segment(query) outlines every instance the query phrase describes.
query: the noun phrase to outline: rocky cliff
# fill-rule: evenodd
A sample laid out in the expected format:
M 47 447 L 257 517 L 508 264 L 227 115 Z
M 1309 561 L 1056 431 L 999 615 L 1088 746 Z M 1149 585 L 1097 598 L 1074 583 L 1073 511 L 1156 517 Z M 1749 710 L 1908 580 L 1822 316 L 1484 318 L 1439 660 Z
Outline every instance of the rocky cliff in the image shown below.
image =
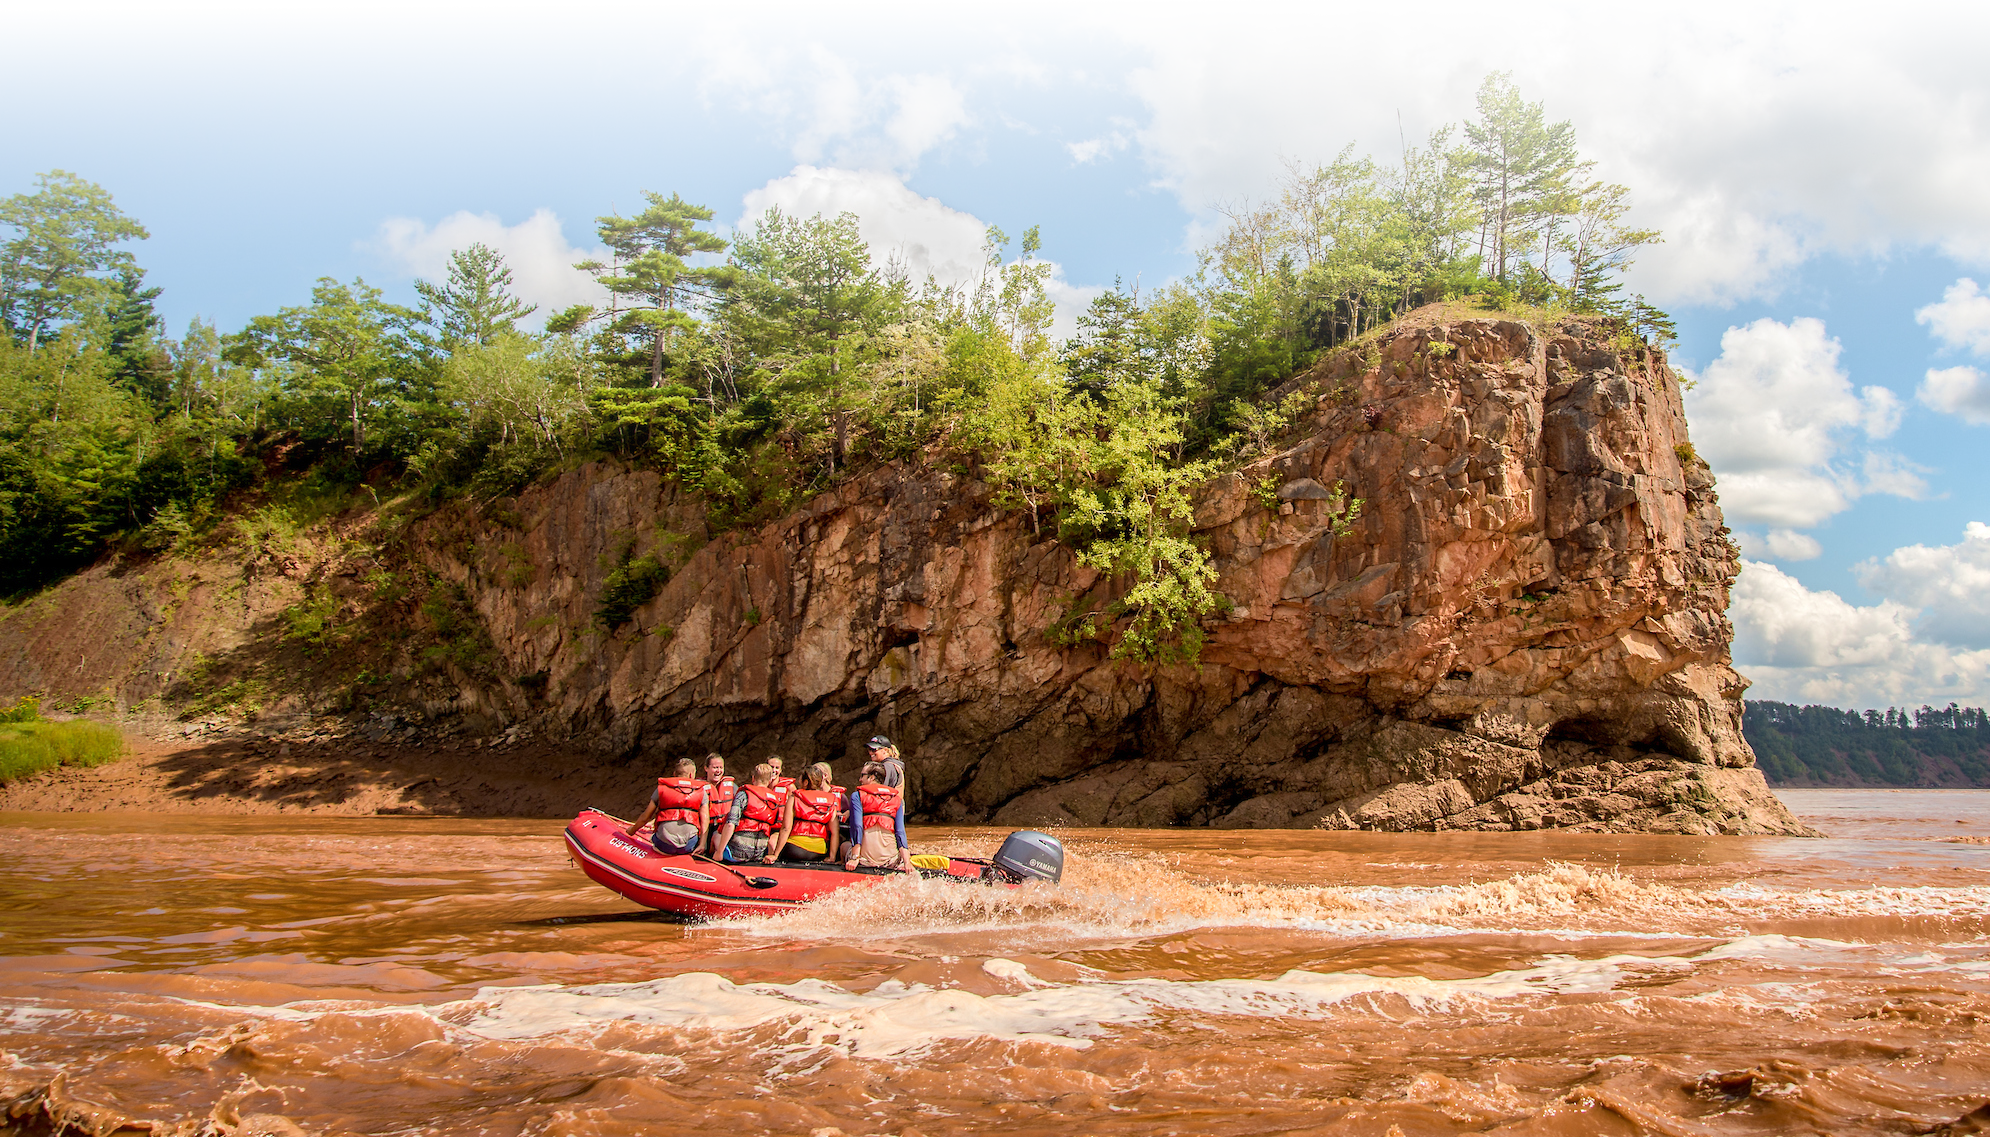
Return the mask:
M 990 502 L 989 488 L 936 462 L 873 468 L 761 529 L 708 536 L 701 511 L 650 472 L 593 464 L 482 510 L 449 508 L 410 525 L 396 546 L 454 592 L 479 634 L 481 661 L 421 659 L 383 624 L 348 650 L 381 661 L 367 680 L 379 729 L 497 731 L 554 740 L 581 761 L 652 760 L 719 749 L 743 761 L 773 753 L 852 769 L 869 734 L 891 734 L 908 754 L 910 800 L 920 817 L 957 823 L 1503 830 L 1554 827 L 1706 833 L 1802 832 L 1766 789 L 1740 730 L 1742 680 L 1728 665 L 1727 587 L 1737 567 L 1707 471 L 1689 448 L 1677 384 L 1659 351 L 1620 352 L 1585 330 L 1424 313 L 1290 384 L 1314 401 L 1278 451 L 1206 487 L 1194 526 L 1215 555 L 1229 607 L 1206 621 L 1207 643 L 1197 664 L 1147 667 L 1110 659 L 1100 643 L 1063 646 L 1050 632 L 1068 612 L 1103 607 L 1115 586 Z M 328 622 L 366 620 L 371 552 L 351 544 L 312 560 L 237 552 L 191 574 L 99 567 L 0 622 L 0 688 L 104 691 L 127 703 L 174 693 L 174 674 L 253 658 L 311 596 Z M 593 619 L 611 575 L 635 557 L 669 568 L 668 582 L 611 635 Z M 1352 531 L 1333 535 L 1331 486 L 1366 500 Z M 296 686 L 272 708 L 288 714 L 332 709 L 330 695 Z M 189 598 L 240 617 L 192 626 Z

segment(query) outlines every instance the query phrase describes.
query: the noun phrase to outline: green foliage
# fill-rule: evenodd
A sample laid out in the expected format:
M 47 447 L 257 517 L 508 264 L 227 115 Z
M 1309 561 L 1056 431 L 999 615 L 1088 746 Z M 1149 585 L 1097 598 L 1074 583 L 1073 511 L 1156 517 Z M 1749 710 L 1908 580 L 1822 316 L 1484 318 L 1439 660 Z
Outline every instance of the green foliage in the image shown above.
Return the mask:
M 576 266 L 593 274 L 615 299 L 605 314 L 587 306 L 575 306 L 548 320 L 548 331 L 565 333 L 596 325 L 605 350 L 627 353 L 632 346 L 648 356 L 647 386 L 663 387 L 668 357 L 682 350 L 698 333 L 697 307 L 710 302 L 728 283 L 733 272 L 724 266 L 693 265 L 693 258 L 725 250 L 726 240 L 698 227 L 713 220 L 711 209 L 686 202 L 679 196 L 645 192 L 648 207 L 636 217 L 608 216 L 598 218 L 597 234 L 612 255 L 609 263 L 589 261 Z
M 1253 499 L 1262 507 L 1275 512 L 1281 503 L 1277 493 L 1283 482 L 1276 473 L 1268 473 L 1252 486 L 1249 491 Z
M 150 236 L 141 224 L 121 213 L 106 190 L 59 168 L 36 176 L 36 193 L 14 195 L 0 202 L 0 224 L 14 229 L 14 236 L 0 247 L 0 325 L 30 353 L 63 325 L 101 315 L 116 288 L 116 277 L 136 268 L 132 253 L 116 246 Z
M 917 282 L 865 244 L 856 218 L 766 213 L 726 241 L 711 230 L 712 211 L 673 194 L 645 193 L 640 213 L 597 219 L 605 258 L 584 264 L 610 298 L 553 315 L 542 335 L 519 331 L 533 309 L 516 298 L 503 256 L 481 245 L 453 252 L 444 283 L 419 282 L 420 310 L 398 306 L 362 281 L 318 280 L 308 303 L 257 317 L 232 336 L 197 320 L 176 340 L 163 333 L 144 274 L 120 245 L 144 234 L 100 189 L 58 171 L 5 203 L 7 328 L 0 340 L 0 594 L 32 589 L 115 546 L 132 555 L 165 555 L 236 534 L 256 557 L 294 548 L 307 525 L 338 510 L 375 508 L 397 482 L 423 505 L 472 494 L 487 508 L 553 472 L 605 455 L 658 472 L 703 505 L 708 532 L 777 518 L 866 464 L 900 460 L 943 464 L 988 482 L 998 503 L 1112 578 L 1082 625 L 1124 658 L 1193 658 L 1203 617 L 1218 607 L 1207 554 L 1192 541 L 1188 501 L 1201 481 L 1273 451 L 1315 392 L 1267 400 L 1331 349 L 1361 340 L 1410 305 L 1449 298 L 1599 312 L 1620 321 L 1628 351 L 1672 335 L 1666 315 L 1618 292 L 1635 250 L 1657 238 L 1628 224 L 1628 192 L 1590 179 L 1571 130 L 1492 75 L 1465 130 L 1441 129 L 1386 163 L 1346 149 L 1325 165 L 1290 165 L 1267 199 L 1228 208 L 1229 226 L 1188 279 L 1148 292 L 1117 285 L 1088 306 L 1068 343 L 1053 342 L 1052 266 L 1035 227 L 1015 242 L 991 226 L 979 269 L 966 280 Z M 422 583 L 381 582 L 375 600 L 418 595 L 437 629 L 436 662 L 480 659 L 476 624 Z M 596 620 L 613 629 L 655 593 L 679 554 L 658 550 L 652 569 L 625 557 Z M 306 604 L 291 632 L 306 642 L 330 633 Z M 508 583 L 526 581 L 532 566 L 500 549 Z
M 606 576 L 594 616 L 596 623 L 602 628 L 612 633 L 631 619 L 635 610 L 655 597 L 669 578 L 670 570 L 651 556 L 630 557 L 625 550 L 624 559 Z
M 284 610 L 281 615 L 285 625 L 285 639 L 321 647 L 337 635 L 336 618 L 340 605 L 339 599 L 329 592 L 320 592 Z
M 124 739 L 116 729 L 102 724 L 84 721 L 51 722 L 36 720 L 0 720 L 0 782 L 11 781 L 37 774 L 60 765 L 87 767 L 107 763 L 122 757 L 125 752 Z
M 424 280 L 415 282 L 415 290 L 424 302 L 423 322 L 435 329 L 440 346 L 450 351 L 466 345 L 489 346 L 502 337 L 517 335 L 516 322 L 536 311 L 536 305 L 528 305 L 511 294 L 512 276 L 500 253 L 480 243 L 473 243 L 468 249 L 451 252 L 447 281 L 440 286 Z
M 11 708 L 0 708 L 0 723 L 15 723 L 30 722 L 39 720 L 40 697 L 31 695 L 22 695 Z
M 226 359 L 258 370 L 279 369 L 294 407 L 290 416 L 312 438 L 344 437 L 355 461 L 373 452 L 399 456 L 412 451 L 420 407 L 432 388 L 432 365 L 415 330 L 422 318 L 413 310 L 386 302 L 381 291 L 358 279 L 349 285 L 324 277 L 315 284 L 310 304 L 251 319 L 242 333 L 230 338 Z M 378 438 L 370 431 L 384 423 Z

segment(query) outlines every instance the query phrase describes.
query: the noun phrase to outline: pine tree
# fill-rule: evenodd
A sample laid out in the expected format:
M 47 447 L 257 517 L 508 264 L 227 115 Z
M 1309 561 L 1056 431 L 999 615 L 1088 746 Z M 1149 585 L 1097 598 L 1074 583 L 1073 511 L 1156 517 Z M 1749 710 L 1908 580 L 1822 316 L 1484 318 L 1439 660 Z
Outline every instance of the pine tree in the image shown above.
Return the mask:
M 538 309 L 512 295 L 513 277 L 501 254 L 480 242 L 451 253 L 447 282 L 441 285 L 418 279 L 414 287 L 424 302 L 423 320 L 438 330 L 442 346 L 452 349 L 463 344 L 487 346 L 501 335 L 516 331 L 515 323 Z
M 1569 179 L 1585 166 L 1577 154 L 1573 126 L 1570 122 L 1546 123 L 1542 102 L 1524 102 L 1509 73 L 1493 73 L 1482 83 L 1477 98 L 1479 119 L 1464 126 L 1471 154 L 1470 166 L 1482 216 L 1481 259 L 1492 266 L 1491 276 L 1502 284 L 1509 284 L 1513 262 L 1538 238 L 1535 226 L 1555 213 L 1558 196 L 1566 191 Z
M 165 408 L 171 397 L 171 360 L 159 336 L 163 325 L 153 306 L 162 288 L 143 288 L 144 270 L 127 266 L 118 275 L 105 312 L 106 352 L 112 379 L 145 399 L 156 408 Z
M 1623 222 L 1630 209 L 1628 188 L 1594 181 L 1575 194 L 1576 203 L 1572 226 L 1562 237 L 1561 248 L 1568 257 L 1570 273 L 1567 292 L 1577 310 L 1608 311 L 1621 284 L 1612 279 L 1630 268 L 1636 248 L 1662 241 L 1658 230 L 1631 228 Z
M 690 335 L 699 323 L 695 309 L 716 299 L 733 277 L 725 266 L 693 267 L 688 258 L 724 251 L 726 240 L 697 226 L 713 220 L 713 210 L 686 202 L 674 192 L 669 198 L 647 191 L 648 208 L 634 218 L 612 215 L 598 218 L 597 234 L 614 256 L 610 265 L 588 260 L 575 266 L 594 275 L 617 299 L 611 308 L 608 331 L 615 335 L 643 338 L 649 349 L 649 385 L 663 386 L 665 360 L 672 339 Z M 549 332 L 575 331 L 601 317 L 591 306 L 579 305 L 562 312 L 547 322 Z

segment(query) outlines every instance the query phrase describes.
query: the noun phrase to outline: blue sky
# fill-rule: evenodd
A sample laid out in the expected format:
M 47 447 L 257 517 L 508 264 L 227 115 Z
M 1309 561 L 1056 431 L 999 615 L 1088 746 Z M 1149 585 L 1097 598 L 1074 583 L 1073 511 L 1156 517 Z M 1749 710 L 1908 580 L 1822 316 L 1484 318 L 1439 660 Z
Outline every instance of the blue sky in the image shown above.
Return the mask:
M 634 206 L 642 189 L 680 192 L 733 223 L 767 206 L 857 210 L 872 241 L 942 275 L 972 262 L 982 226 L 1042 226 L 1067 314 L 1116 277 L 1158 284 L 1190 270 L 1224 203 L 1267 194 L 1283 160 L 1324 161 L 1349 142 L 1386 160 L 1436 126 L 1467 117 L 1478 81 L 1499 69 L 1574 125 L 1602 175 L 1632 187 L 1638 220 L 1668 235 L 1635 269 L 1631 285 L 1678 316 L 1695 440 L 1722 478 L 1723 501 L 1749 561 L 1735 592 L 1736 658 L 1758 696 L 1858 706 L 1990 699 L 1990 299 L 1961 282 L 1990 280 L 1990 89 L 1979 58 L 1990 24 L 1980 5 L 1888 5 L 1883 22 L 1869 9 L 1707 3 L 1616 15 L 1592 6 L 1439 4 L 1361 12 L 1316 5 L 780 5 L 339 3 L 0 2 L 13 49 L 0 83 L 11 116 L 0 194 L 27 189 L 35 172 L 63 167 L 105 185 L 154 235 L 137 250 L 176 330 L 197 313 L 226 327 L 303 298 L 318 275 L 363 276 L 406 298 L 415 275 L 438 276 L 449 248 L 480 239 L 504 249 L 528 295 L 550 309 L 589 295 L 569 265 L 590 247 L 593 216 Z

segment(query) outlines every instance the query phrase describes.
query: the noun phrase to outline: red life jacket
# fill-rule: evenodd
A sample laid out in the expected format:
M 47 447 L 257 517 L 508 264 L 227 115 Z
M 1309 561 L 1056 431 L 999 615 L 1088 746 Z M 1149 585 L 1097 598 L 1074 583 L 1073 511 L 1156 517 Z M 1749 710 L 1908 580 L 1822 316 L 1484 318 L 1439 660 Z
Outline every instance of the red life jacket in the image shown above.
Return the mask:
M 781 806 L 782 796 L 772 788 L 749 784 L 739 786 L 739 791 L 747 796 L 741 818 L 736 827 L 736 832 L 761 833 L 770 833 L 779 827 L 781 820 Z
M 832 790 L 818 790 L 796 789 L 793 796 L 794 822 L 791 835 L 826 839 L 837 812 L 836 797 Z
M 731 803 L 737 792 L 738 787 L 735 779 L 728 775 L 716 782 L 708 782 L 711 813 L 715 823 L 720 823 L 729 812 Z
M 658 824 L 669 822 L 686 822 L 696 825 L 700 820 L 700 807 L 707 803 L 707 784 L 701 781 L 685 778 L 659 778 L 657 786 L 658 811 L 656 820 Z
M 867 830 L 878 829 L 895 830 L 897 816 L 901 803 L 901 796 L 898 788 L 881 785 L 858 786 L 857 792 L 863 813 L 863 828 Z

